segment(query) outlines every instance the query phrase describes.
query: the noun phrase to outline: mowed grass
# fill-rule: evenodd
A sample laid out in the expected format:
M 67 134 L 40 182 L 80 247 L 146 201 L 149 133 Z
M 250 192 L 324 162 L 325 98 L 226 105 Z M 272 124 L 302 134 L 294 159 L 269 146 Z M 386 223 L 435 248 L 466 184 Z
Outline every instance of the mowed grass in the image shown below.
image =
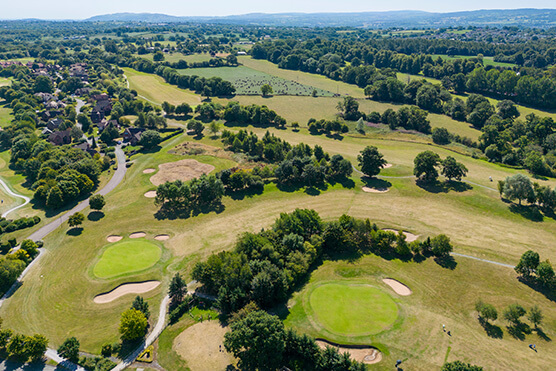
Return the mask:
M 100 259 L 95 266 L 93 270 L 95 276 L 101 278 L 108 278 L 127 274 L 144 270 L 153 266 L 161 258 L 161 250 L 159 246 L 145 239 L 135 239 L 133 240 L 125 240 L 109 246 L 103 253 Z
M 130 68 L 124 68 L 125 74 L 129 82 L 130 89 L 136 90 L 141 98 L 159 105 L 166 101 L 174 105 L 185 103 L 195 106 L 201 103 L 201 97 L 193 92 L 188 90 L 180 89 L 165 82 L 162 77 L 152 74 L 145 73 L 134 70 Z
M 11 85 L 11 79 L 2 77 L 0 77 L 0 87 L 3 86 Z
M 366 285 L 357 285 L 346 282 L 330 282 L 316 287 L 310 294 L 309 302 L 314 315 L 314 319 L 331 332 L 347 336 L 358 336 L 378 333 L 391 326 L 398 317 L 398 309 L 396 304 L 390 296 L 377 288 Z
M 504 67 L 508 68 L 512 68 L 517 66 L 516 64 L 512 63 L 498 62 L 494 61 L 494 57 L 485 56 L 484 58 L 483 56 L 483 64 L 485 67 L 488 66 Z M 475 57 L 467 56 L 451 56 L 439 54 L 435 54 L 437 55 L 431 55 L 433 59 L 438 59 L 436 58 L 440 57 L 445 60 L 466 59 L 474 58 Z
M 231 82 L 236 88 L 236 94 L 243 95 L 261 95 L 261 86 L 268 84 L 272 86 L 273 90 L 273 95 L 285 95 L 308 96 L 312 95 L 313 90 L 316 90 L 318 96 L 334 96 L 331 92 L 311 86 L 302 84 L 296 81 L 289 80 L 247 67 L 242 66 L 236 67 L 200 68 L 191 68 L 179 70 L 179 73 L 190 76 L 194 75 L 207 78 L 218 77 Z
M 556 358 L 556 345 L 553 340 L 556 333 L 556 313 L 553 309 L 554 303 L 543 295 L 520 283 L 512 269 L 456 257 L 456 266 L 453 270 L 444 268 L 431 259 L 418 263 L 413 261 L 387 260 L 371 254 L 356 259 L 327 261 L 313 272 L 307 285 L 294 294 L 287 304 L 288 310 L 282 313 L 286 327 L 291 328 L 314 337 L 320 337 L 342 344 L 355 344 L 376 346 L 383 353 L 383 361 L 368 368 L 374 370 L 391 370 L 397 359 L 402 359 L 406 370 L 438 370 L 445 361 L 459 360 L 483 366 L 487 370 L 508 370 L 523 371 L 552 369 Z M 341 335 L 330 331 L 316 323 L 307 304 L 307 298 L 314 287 L 331 282 L 354 283 L 370 285 L 391 293 L 399 305 L 400 319 L 386 330 L 376 334 L 355 336 Z M 534 331 L 521 339 L 511 336 L 501 314 L 506 307 L 517 302 L 528 310 L 537 304 L 546 316 L 542 328 L 547 337 L 543 338 Z M 478 320 L 474 307 L 478 299 L 491 304 L 498 310 L 499 319 L 493 322 L 493 336 L 489 336 Z M 381 280 L 390 276 L 409 286 L 413 293 L 409 296 L 399 297 Z M 527 346 L 535 343 L 540 352 L 535 353 Z M 450 332 L 451 336 L 441 330 L 443 323 Z M 365 320 L 372 321 L 374 316 L 370 313 Z
M 4 128 L 10 124 L 13 119 L 12 109 L 8 107 L 6 102 L 4 101 L 0 101 L 0 128 Z

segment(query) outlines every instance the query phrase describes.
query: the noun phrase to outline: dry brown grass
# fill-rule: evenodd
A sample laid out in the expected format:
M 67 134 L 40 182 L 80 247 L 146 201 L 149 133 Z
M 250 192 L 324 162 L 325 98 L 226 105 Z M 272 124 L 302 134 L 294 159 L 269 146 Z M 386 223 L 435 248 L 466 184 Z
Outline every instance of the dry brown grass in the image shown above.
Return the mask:
M 150 178 L 151 182 L 156 186 L 160 185 L 166 182 L 179 180 L 186 181 L 199 177 L 204 174 L 208 174 L 216 168 L 214 166 L 198 162 L 198 161 L 190 159 L 186 159 L 175 162 L 167 163 L 159 165 L 159 170 L 155 175 Z
M 224 335 L 228 329 L 222 326 L 216 321 L 206 321 L 190 327 L 177 336 L 174 341 L 173 348 L 186 362 L 191 371 L 222 370 L 226 370 L 227 366 L 234 363 L 234 357 L 225 351 L 223 344 Z

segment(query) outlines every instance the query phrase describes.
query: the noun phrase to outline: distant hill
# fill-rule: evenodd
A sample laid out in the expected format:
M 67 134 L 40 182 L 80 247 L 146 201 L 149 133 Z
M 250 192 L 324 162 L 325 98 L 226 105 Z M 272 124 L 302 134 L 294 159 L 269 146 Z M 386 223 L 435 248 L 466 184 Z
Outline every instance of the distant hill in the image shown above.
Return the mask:
M 421 11 L 399 11 L 344 13 L 281 13 L 273 14 L 257 13 L 218 17 L 199 17 L 177 16 L 149 13 L 120 13 L 94 16 L 86 20 L 93 22 L 136 22 L 159 23 L 194 22 L 276 26 L 321 27 L 328 26 L 340 26 L 378 28 L 401 27 L 411 28 L 419 27 L 496 26 L 509 26 L 546 28 L 556 26 L 556 9 L 514 9 L 510 10 L 482 10 L 446 13 L 433 13 Z

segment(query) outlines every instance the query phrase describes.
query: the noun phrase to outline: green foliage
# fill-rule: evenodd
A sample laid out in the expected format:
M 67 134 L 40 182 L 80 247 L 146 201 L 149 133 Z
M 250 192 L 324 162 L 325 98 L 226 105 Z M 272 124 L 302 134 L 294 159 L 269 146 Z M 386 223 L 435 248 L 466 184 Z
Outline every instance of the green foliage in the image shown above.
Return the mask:
M 261 92 L 263 97 L 264 97 L 271 95 L 273 93 L 273 89 L 271 85 L 267 84 L 265 84 L 261 86 Z
M 451 135 L 446 128 L 433 128 L 432 132 L 432 136 L 433 142 L 437 144 L 444 145 L 449 144 L 451 141 Z
M 452 362 L 446 363 L 442 366 L 441 371 L 483 371 L 483 367 L 473 365 L 459 361 L 456 361 Z
M 224 194 L 224 185 L 221 180 L 214 175 L 203 175 L 199 178 L 195 178 L 188 183 L 185 183 L 179 180 L 162 184 L 157 187 L 157 195 L 155 199 L 155 203 L 169 210 L 180 211 L 188 211 L 197 210 L 206 207 L 214 207 L 221 204 L 221 200 Z
M 358 161 L 362 171 L 366 176 L 372 177 L 378 175 L 380 171 L 387 163 L 382 154 L 379 152 L 377 147 L 371 146 L 367 146 L 358 156 Z
M 504 310 L 503 314 L 503 318 L 512 324 L 512 325 L 517 326 L 521 323 L 520 319 L 526 314 L 526 311 L 521 305 L 517 304 L 511 304 Z
M 132 304 L 131 309 L 135 309 L 143 313 L 147 320 L 150 316 L 149 304 L 140 296 L 136 296 Z
M 535 305 L 530 309 L 527 317 L 530 322 L 532 322 L 536 329 L 542 322 L 544 317 L 541 310 L 540 310 L 538 306 Z
M 496 309 L 493 305 L 482 302 L 482 300 L 479 300 L 475 305 L 475 309 L 479 314 L 480 318 L 488 322 L 489 321 L 495 321 L 498 317 L 498 313 Z
M 442 175 L 450 180 L 455 179 L 461 181 L 462 177 L 465 177 L 468 171 L 468 169 L 461 163 L 456 161 L 452 156 L 448 156 L 445 160 L 442 161 Z
M 439 155 L 431 151 L 425 151 L 418 154 L 414 160 L 414 175 L 418 178 L 420 178 L 427 182 L 435 181 L 438 177 L 438 172 L 436 168 L 441 162 Z
M 532 184 L 529 178 L 521 174 L 517 174 L 506 178 L 504 184 L 504 188 L 503 192 L 504 196 L 511 200 L 518 199 L 521 206 L 521 200 L 534 201 L 534 192 Z
M 71 215 L 68 220 L 68 223 L 70 227 L 76 227 L 82 224 L 85 218 L 85 216 L 81 213 L 78 212 Z
M 122 313 L 119 328 L 120 336 L 123 341 L 132 341 L 140 338 L 145 335 L 148 323 L 144 313 L 138 310 L 134 309 L 128 309 Z
M 75 337 L 71 337 L 66 339 L 58 349 L 57 352 L 60 356 L 69 360 L 73 362 L 77 361 L 79 357 L 79 351 L 80 343 Z
M 99 194 L 95 194 L 89 198 L 89 204 L 91 209 L 94 210 L 98 210 L 98 211 L 102 210 L 105 205 L 105 200 L 104 196 Z
M 441 234 L 431 239 L 431 247 L 432 253 L 436 256 L 441 257 L 445 257 L 449 255 L 453 248 L 450 242 L 450 238 L 443 234 Z
M 159 132 L 154 130 L 145 130 L 141 135 L 140 139 L 139 144 L 143 146 L 144 148 L 149 149 L 156 147 L 157 145 L 161 143 L 162 139 Z

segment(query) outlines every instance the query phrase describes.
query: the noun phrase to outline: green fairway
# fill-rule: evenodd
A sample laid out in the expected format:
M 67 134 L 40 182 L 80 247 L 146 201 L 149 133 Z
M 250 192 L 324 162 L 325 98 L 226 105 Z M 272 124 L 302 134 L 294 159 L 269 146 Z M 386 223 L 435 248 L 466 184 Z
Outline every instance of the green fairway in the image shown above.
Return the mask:
M 330 331 L 341 335 L 356 336 L 368 334 L 376 334 L 393 325 L 398 316 L 398 307 L 391 297 L 378 289 L 368 285 L 351 285 L 344 283 L 328 283 L 317 287 L 312 291 L 309 302 L 316 321 Z
M 146 269 L 154 265 L 161 258 L 161 249 L 155 244 L 143 239 L 136 240 L 126 240 L 112 245 L 105 250 L 101 258 L 94 267 L 94 275 L 100 278 L 108 278 L 139 271 Z

